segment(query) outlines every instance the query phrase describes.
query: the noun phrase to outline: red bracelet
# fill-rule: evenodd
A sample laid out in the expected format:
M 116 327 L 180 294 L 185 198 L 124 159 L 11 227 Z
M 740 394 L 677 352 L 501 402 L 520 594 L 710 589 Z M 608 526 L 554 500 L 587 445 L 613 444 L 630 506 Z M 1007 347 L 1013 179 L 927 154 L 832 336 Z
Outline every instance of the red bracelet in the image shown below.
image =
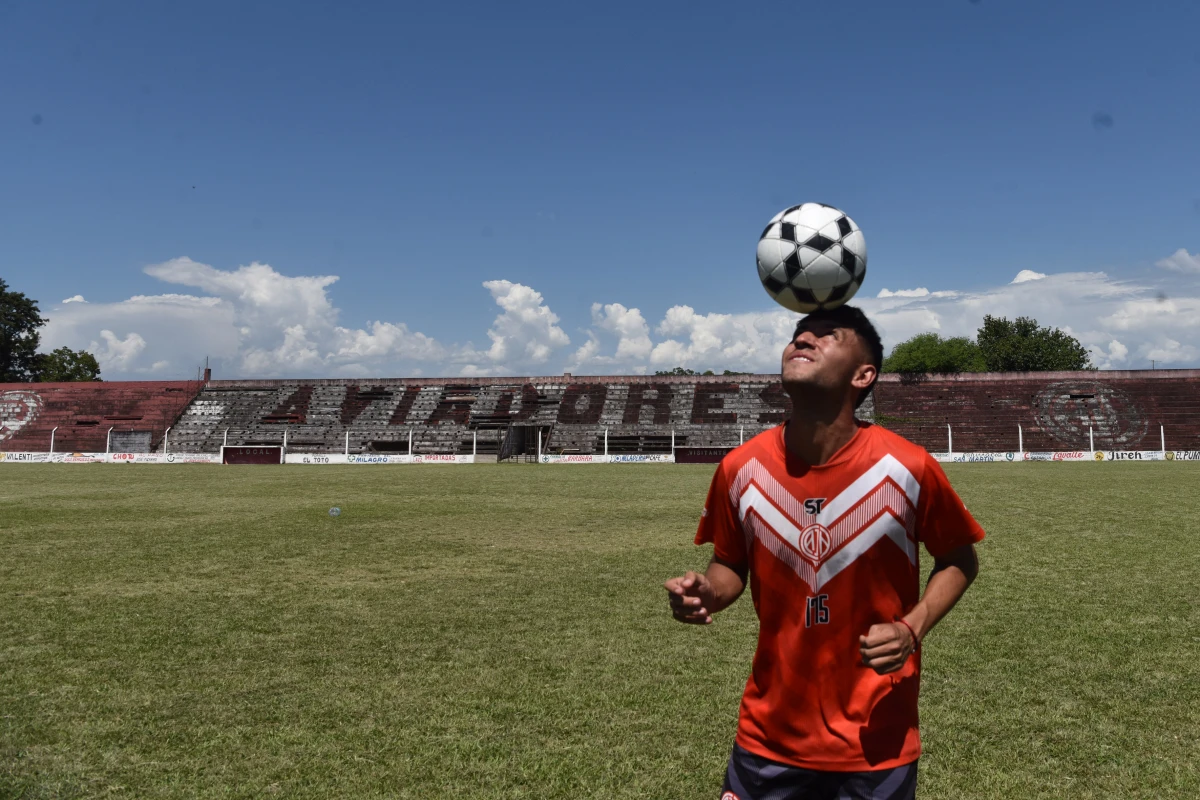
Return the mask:
M 920 649 L 921 642 L 912 626 L 904 619 L 902 617 L 896 616 L 895 621 L 905 626 L 910 632 L 913 638 L 914 646 L 913 650 L 914 652 Z

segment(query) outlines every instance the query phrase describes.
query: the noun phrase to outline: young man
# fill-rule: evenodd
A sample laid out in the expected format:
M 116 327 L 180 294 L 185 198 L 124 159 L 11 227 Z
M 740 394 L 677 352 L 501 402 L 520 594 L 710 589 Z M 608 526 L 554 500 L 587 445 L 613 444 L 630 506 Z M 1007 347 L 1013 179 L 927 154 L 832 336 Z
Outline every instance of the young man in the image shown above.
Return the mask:
M 742 594 L 748 578 L 761 632 L 740 709 L 736 741 L 728 766 L 721 800 L 796 800 L 812 798 L 888 800 L 915 797 L 916 762 L 920 754 L 917 707 L 921 640 L 961 597 L 978 572 L 974 544 L 985 536 L 926 450 L 882 428 L 855 420 L 855 411 L 872 389 L 883 359 L 879 334 L 859 309 L 845 306 L 803 317 L 783 353 L 782 382 L 793 403 L 793 417 L 784 425 L 760 434 L 724 458 L 713 479 L 695 541 L 714 544 L 712 560 L 703 574 L 692 572 L 665 582 L 672 613 L 681 623 L 706 624 Z M 919 596 L 918 542 L 933 556 L 934 566 L 924 596 Z

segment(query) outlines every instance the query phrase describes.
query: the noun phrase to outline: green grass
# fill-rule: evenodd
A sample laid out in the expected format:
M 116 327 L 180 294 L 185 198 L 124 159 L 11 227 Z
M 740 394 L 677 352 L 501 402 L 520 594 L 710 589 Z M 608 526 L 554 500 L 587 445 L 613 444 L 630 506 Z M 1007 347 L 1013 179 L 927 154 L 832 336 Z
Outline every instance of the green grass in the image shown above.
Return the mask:
M 689 544 L 712 469 L 704 466 L 265 468 L 21 465 L 0 470 L 0 798 L 104 797 L 697 798 L 716 797 L 757 632 L 751 608 L 744 600 L 704 629 L 676 625 L 666 612 L 661 580 L 706 562 L 706 551 Z M 926 642 L 923 705 L 922 796 L 941 798 L 1193 798 L 1200 795 L 1200 612 L 1195 600 L 1200 561 L 1200 464 L 948 464 L 951 478 L 990 536 L 980 547 L 982 575 L 963 601 Z

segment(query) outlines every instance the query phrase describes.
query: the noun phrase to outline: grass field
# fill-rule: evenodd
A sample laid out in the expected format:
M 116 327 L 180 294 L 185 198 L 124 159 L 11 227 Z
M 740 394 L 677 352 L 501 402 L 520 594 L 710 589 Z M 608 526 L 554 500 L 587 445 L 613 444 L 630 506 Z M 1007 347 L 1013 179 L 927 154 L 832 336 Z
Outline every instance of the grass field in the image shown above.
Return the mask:
M 0 469 L 0 798 L 90 797 L 716 798 L 757 628 L 745 600 L 703 630 L 670 621 L 660 582 L 708 559 L 690 540 L 712 469 L 706 466 L 240 468 L 34 465 Z M 949 475 L 990 536 L 980 547 L 982 574 L 961 605 L 925 642 L 921 795 L 932 798 L 1200 798 L 1200 501 L 1200 463 L 948 465 Z

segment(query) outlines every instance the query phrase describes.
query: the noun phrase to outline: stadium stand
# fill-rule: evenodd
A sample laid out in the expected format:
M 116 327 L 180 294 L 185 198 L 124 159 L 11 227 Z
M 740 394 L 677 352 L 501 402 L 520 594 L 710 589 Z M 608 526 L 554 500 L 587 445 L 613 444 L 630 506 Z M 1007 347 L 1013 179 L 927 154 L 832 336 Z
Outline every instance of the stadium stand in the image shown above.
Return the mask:
M 47 450 L 50 427 L 59 426 L 56 450 L 104 450 L 106 431 L 148 432 L 143 447 L 158 448 L 167 425 L 173 451 L 216 453 L 222 445 L 287 445 L 288 452 L 408 453 L 425 454 L 478 454 L 486 459 L 525 460 L 537 451 L 539 435 L 543 453 L 603 453 L 616 454 L 668 453 L 674 445 L 695 449 L 728 448 L 785 419 L 792 409 L 776 375 L 564 377 L 527 378 L 222 381 L 175 383 L 13 384 L 0 386 L 0 449 Z M 1200 450 L 1200 369 L 987 374 L 908 377 L 884 375 L 860 414 L 938 453 L 947 451 L 947 425 L 951 426 L 954 451 L 1017 451 L 1019 425 L 1026 451 L 1088 450 L 1090 426 L 1096 449 L 1152 450 L 1160 447 L 1159 426 L 1165 426 L 1167 449 Z
M 184 412 L 204 385 L 198 381 L 176 382 L 97 382 L 0 384 L 0 450 L 44 452 L 50 449 L 51 432 L 54 428 L 54 449 L 59 452 L 72 451 L 105 452 L 111 427 L 113 452 L 152 452 L 161 446 L 164 433 Z
M 875 397 L 875 421 L 933 451 L 945 452 L 948 446 L 947 425 L 952 426 L 954 450 L 962 452 L 1012 451 L 1018 449 L 1018 426 L 1022 427 L 1024 451 L 1085 451 L 1090 448 L 1089 427 L 1097 450 L 1158 450 L 1162 425 L 1168 450 L 1200 450 L 1200 370 L 1153 370 L 1145 371 L 1105 371 L 966 374 L 905 379 L 895 375 L 883 375 Z

